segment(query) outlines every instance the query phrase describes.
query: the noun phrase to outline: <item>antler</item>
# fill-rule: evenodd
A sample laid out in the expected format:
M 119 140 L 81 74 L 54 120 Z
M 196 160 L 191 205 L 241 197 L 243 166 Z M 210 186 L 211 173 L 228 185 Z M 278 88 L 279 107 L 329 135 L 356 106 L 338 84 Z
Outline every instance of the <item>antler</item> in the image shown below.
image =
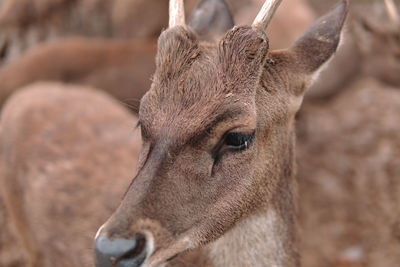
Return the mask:
M 180 25 L 185 25 L 185 20 L 184 7 L 183 0 L 170 0 L 169 5 L 169 28 Z
M 260 11 L 256 17 L 252 25 L 252 26 L 256 28 L 260 28 L 264 31 L 266 29 L 274 14 L 278 7 L 282 1 L 283 0 L 266 0 Z
M 385 4 L 388 15 L 392 22 L 398 25 L 400 24 L 400 16 L 396 7 L 393 1 L 394 0 L 385 0 Z

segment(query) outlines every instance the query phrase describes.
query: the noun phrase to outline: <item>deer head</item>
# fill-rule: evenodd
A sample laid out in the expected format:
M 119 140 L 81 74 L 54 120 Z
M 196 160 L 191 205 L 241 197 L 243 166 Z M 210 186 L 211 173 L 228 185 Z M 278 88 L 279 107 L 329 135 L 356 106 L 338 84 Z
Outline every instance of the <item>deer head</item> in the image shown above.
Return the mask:
M 170 27 L 159 36 L 155 73 L 151 88 L 142 99 L 139 114 L 143 142 L 137 173 L 119 207 L 108 221 L 99 229 L 95 242 L 95 252 L 96 266 L 158 266 L 184 251 L 218 243 L 236 228 L 258 214 L 266 214 L 267 229 L 261 228 L 252 232 L 242 233 L 241 237 L 251 246 L 261 240 L 274 240 L 269 247 L 263 247 L 267 256 L 257 263 L 264 264 L 268 261 L 275 266 L 296 266 L 294 190 L 294 116 L 300 106 L 303 95 L 321 66 L 330 59 L 336 50 L 348 7 L 347 1 L 343 1 L 335 8 L 317 21 L 288 50 L 270 51 L 265 29 L 280 1 L 267 1 L 251 26 L 234 27 L 228 30 L 221 39 L 214 42 L 201 42 L 195 31 L 185 25 L 183 1 L 170 1 Z M 216 257 L 237 251 L 224 252 L 215 245 L 210 253 Z M 243 247 L 242 251 L 251 250 L 251 247 Z
M 357 41 L 358 49 L 361 53 L 363 60 L 362 65 L 362 69 L 365 74 L 369 76 L 374 76 L 384 82 L 396 86 L 400 86 L 400 76 L 398 75 L 400 72 L 400 17 L 398 8 L 392 0 L 384 0 L 386 12 L 381 16 L 370 16 L 370 13 L 366 14 L 364 9 L 356 15 L 353 25 L 354 30 Z

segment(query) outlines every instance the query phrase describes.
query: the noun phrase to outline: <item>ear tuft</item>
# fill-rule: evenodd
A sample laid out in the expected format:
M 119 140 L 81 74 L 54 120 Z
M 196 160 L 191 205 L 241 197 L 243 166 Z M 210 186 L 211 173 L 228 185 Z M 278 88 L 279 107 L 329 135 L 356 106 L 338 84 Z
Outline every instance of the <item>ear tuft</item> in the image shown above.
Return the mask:
M 175 26 L 164 31 L 160 36 L 158 40 L 158 47 L 156 59 L 157 72 L 162 73 L 166 75 L 165 79 L 169 79 L 190 67 L 192 63 L 199 55 L 198 42 L 196 36 L 189 28 L 182 26 Z
M 263 31 L 256 31 L 252 28 L 248 26 L 242 26 L 240 27 L 236 27 L 229 31 L 222 40 L 220 46 L 220 56 L 222 56 L 224 61 L 230 61 L 230 64 L 262 64 L 265 56 L 268 50 L 268 39 Z M 236 61 L 238 62 L 231 62 Z
M 299 66 L 303 72 L 311 74 L 318 70 L 321 66 L 331 58 L 336 51 L 340 40 L 341 33 L 349 8 L 348 0 L 343 0 L 338 5 L 325 15 L 320 18 L 310 26 L 306 32 L 289 48 L 295 53 L 296 61 L 302 66 Z
M 240 83 L 252 83 L 259 80 L 265 61 L 268 50 L 268 40 L 264 32 L 256 30 L 249 26 L 242 26 L 238 27 L 235 27 L 226 34 L 219 44 L 218 55 L 222 74 L 230 80 L 235 81 L 231 84 L 237 84 L 238 88 Z M 251 88 L 249 84 L 246 87 Z
M 198 35 L 202 39 L 210 40 L 214 40 L 226 33 L 229 29 L 233 28 L 234 25 L 231 13 L 227 5 L 224 0 L 202 0 L 195 8 L 191 16 L 188 24 Z

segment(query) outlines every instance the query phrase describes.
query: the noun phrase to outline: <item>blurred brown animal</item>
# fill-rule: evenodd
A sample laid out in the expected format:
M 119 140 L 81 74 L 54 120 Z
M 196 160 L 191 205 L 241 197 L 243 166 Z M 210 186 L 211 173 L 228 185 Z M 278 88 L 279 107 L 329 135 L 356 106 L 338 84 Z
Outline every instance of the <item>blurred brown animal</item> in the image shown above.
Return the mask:
M 300 198 L 301 252 L 303 266 L 317 267 L 322 266 L 387 267 L 396 266 L 400 261 L 400 208 L 400 148 L 399 143 L 400 85 L 394 86 L 380 74 L 385 71 L 390 75 L 399 73 L 391 63 L 397 60 L 391 41 L 387 26 L 380 24 L 384 31 L 383 35 L 370 31 L 369 26 L 365 25 L 364 34 L 373 34 L 373 42 L 362 41 L 361 45 L 370 45 L 379 44 L 381 50 L 386 39 L 385 51 L 364 49 L 372 55 L 364 54 L 366 58 L 363 64 L 376 62 L 375 66 L 366 66 L 345 85 L 329 96 L 322 99 L 317 98 L 306 100 L 298 118 L 298 150 Z M 379 56 L 387 60 L 387 65 L 375 59 Z M 375 67 L 381 67 L 382 71 L 374 71 Z M 377 38 L 386 36 L 385 40 Z
M 2 61 L 10 62 L 16 59 L 25 51 L 35 46 L 39 43 L 61 37 L 76 36 L 111 38 L 140 38 L 155 38 L 167 23 L 167 15 L 165 11 L 168 6 L 167 0 L 156 1 L 138 0 L 87 0 L 83 1 L 65 0 L 6 0 L 0 11 L 0 48 Z
M 306 99 L 312 100 L 325 99 L 330 97 L 340 92 L 343 88 L 347 88 L 352 83 L 364 76 L 373 77 L 391 86 L 400 87 L 400 25 L 396 17 L 399 17 L 398 7 L 393 4 L 394 11 L 388 11 L 388 6 L 389 0 L 385 0 L 386 5 L 380 1 L 375 4 L 365 3 L 352 4 L 351 14 L 347 29 L 344 34 L 343 44 L 335 57 L 326 69 L 322 71 L 315 84 L 311 87 Z
M 314 267 L 325 266 L 338 266 L 371 267 L 375 266 L 386 267 L 396 266 L 400 261 L 400 152 L 400 133 L 399 129 L 400 109 L 400 89 L 386 85 L 372 78 L 364 78 L 353 83 L 342 92 L 321 103 L 311 102 L 305 103 L 298 120 L 298 145 L 297 154 L 299 165 L 298 172 L 300 201 L 301 251 L 304 266 Z
M 274 12 L 263 9 L 251 27 L 246 26 L 236 27 L 228 31 L 219 44 L 202 43 L 197 40 L 195 34 L 185 25 L 179 8 L 170 28 L 160 36 L 156 72 L 151 90 L 146 95 L 141 104 L 140 121 L 143 139 L 141 158 L 138 163 L 138 173 L 118 210 L 99 232 L 96 243 L 97 265 L 102 266 L 111 265 L 110 258 L 134 266 L 144 260 L 149 266 L 153 266 L 187 250 L 205 246 L 202 251 L 211 265 L 249 264 L 253 266 L 267 263 L 279 266 L 298 266 L 298 259 L 296 250 L 294 156 L 294 116 L 300 106 L 303 94 L 318 69 L 336 50 L 347 9 L 347 2 L 342 2 L 338 7 L 313 24 L 306 33 L 287 50 L 268 51 L 268 40 L 263 32 L 269 21 L 264 15 Z M 70 95 L 77 94 L 73 101 L 56 90 L 50 88 L 45 91 L 38 89 L 21 92 L 12 99 L 2 113 L 0 145 L 4 152 L 1 166 L 3 190 L 7 205 L 13 218 L 31 256 L 31 264 L 42 266 L 40 262 L 46 252 L 35 246 L 35 239 L 47 237 L 45 232 L 25 230 L 39 221 L 49 230 L 49 225 L 41 214 L 32 214 L 32 223 L 18 228 L 18 223 L 27 222 L 22 205 L 15 208 L 16 197 L 25 196 L 27 205 L 38 204 L 39 195 L 47 190 L 34 190 L 47 185 L 33 179 L 31 189 L 10 178 L 34 176 L 49 181 L 53 177 L 62 177 L 65 170 L 74 178 L 60 179 L 60 188 L 76 189 L 76 170 L 81 169 L 63 158 L 70 156 L 78 158 L 73 149 L 83 149 L 86 140 L 70 147 L 75 137 L 69 133 L 75 127 L 67 122 L 91 113 L 82 110 L 72 115 L 67 112 L 69 103 L 78 102 L 76 107 L 93 110 L 86 97 L 81 99 L 75 90 L 70 90 Z M 95 168 L 104 165 L 112 172 L 112 168 L 102 160 L 89 164 L 89 154 L 83 153 L 76 163 Z M 95 112 L 104 111 L 104 115 L 93 118 L 102 125 L 108 110 L 105 100 L 99 106 L 93 104 Z M 104 174 L 100 167 L 93 175 L 102 176 L 109 183 L 116 183 L 107 178 L 125 174 Z M 110 162 L 119 161 L 104 152 L 90 149 L 88 153 L 107 157 Z M 75 197 L 77 202 L 69 207 L 81 208 L 84 197 Z M 38 209 L 44 212 L 52 210 L 51 206 L 42 208 L 33 206 L 29 210 L 34 213 Z M 60 215 L 68 212 L 68 205 L 60 203 Z M 78 265 L 83 262 L 73 247 L 69 255 L 77 255 Z M 245 251 L 236 241 L 237 236 L 247 245 Z M 80 132 L 80 126 L 93 127 L 79 120 L 76 129 Z M 9 193 L 21 188 L 28 188 L 23 194 Z M 97 126 L 92 131 L 82 127 L 82 133 L 98 132 Z M 60 243 L 80 247 L 71 240 Z M 108 251 L 110 244 L 116 244 L 118 250 Z M 105 127 L 112 136 L 115 126 Z M 83 172 L 84 177 L 91 174 L 91 168 Z M 104 210 L 103 204 L 97 204 L 96 208 Z M 50 251 L 55 251 L 58 247 L 53 245 Z M 205 127 L 211 122 L 213 127 Z M 105 140 L 98 143 L 101 147 Z
M 13 96 L 5 107 L 2 113 L 0 129 L 0 188 L 8 213 L 21 243 L 28 254 L 27 262 L 22 266 L 93 266 L 92 253 L 91 249 L 96 228 L 107 218 L 116 207 L 134 172 L 140 145 L 140 137 L 138 132 L 132 129 L 138 119 L 103 93 L 87 88 L 51 83 L 38 83 L 22 90 Z M 5 245 L 13 240 L 0 240 Z M 3 247 L 7 252 L 7 245 Z
M 9 64 L 0 69 L 0 106 L 17 89 L 37 81 L 60 81 L 75 84 L 81 84 L 102 89 L 133 108 L 134 112 L 138 110 L 139 100 L 148 89 L 151 83 L 150 79 L 155 67 L 154 63 L 155 45 L 153 41 L 129 41 L 85 39 L 73 39 L 59 40 L 42 45 L 30 51 L 24 56 L 16 60 L 13 64 Z

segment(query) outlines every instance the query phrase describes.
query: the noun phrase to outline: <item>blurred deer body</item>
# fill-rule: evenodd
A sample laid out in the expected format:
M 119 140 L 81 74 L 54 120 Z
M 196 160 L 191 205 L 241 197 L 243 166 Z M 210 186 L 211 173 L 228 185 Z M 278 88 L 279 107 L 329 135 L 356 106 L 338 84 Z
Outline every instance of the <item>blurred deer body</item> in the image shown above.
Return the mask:
M 369 267 L 378 266 L 387 267 L 396 266 L 400 259 L 399 251 L 400 247 L 399 231 L 400 223 L 400 178 L 400 137 L 399 133 L 400 95 L 399 87 L 391 87 L 370 77 L 361 79 L 352 83 L 340 93 L 333 96 L 323 102 L 309 101 L 305 103 L 298 120 L 298 145 L 297 154 L 299 165 L 298 171 L 300 202 L 300 224 L 303 230 L 300 236 L 303 265 L 312 267 L 325 266 L 362 266 Z
M 3 48 L 3 61 L 11 62 L 17 58 L 22 52 L 31 48 L 41 42 L 46 41 L 61 37 L 72 36 L 81 36 L 109 38 L 141 38 L 156 37 L 167 20 L 167 15 L 164 11 L 168 6 L 168 1 L 120 0 L 111 1 L 105 0 L 86 0 L 82 1 L 64 0 L 6 0 L 0 8 L 0 24 L 1 34 L 7 46 Z M 147 18 L 153 14 L 157 14 L 157 19 L 148 20 Z
M 373 5 L 369 3 L 360 4 L 352 3 L 351 14 L 348 25 L 348 29 L 344 33 L 343 43 L 336 56 L 325 70 L 322 71 L 320 76 L 311 88 L 307 96 L 312 99 L 326 99 L 340 92 L 345 88 L 349 87 L 352 83 L 364 77 L 373 77 L 379 81 L 385 83 L 390 86 L 400 87 L 400 50 L 400 27 L 397 19 L 391 19 L 385 8 L 384 3 L 378 1 Z M 399 16 L 397 11 L 398 7 L 393 5 L 395 16 Z
M 154 70 L 155 45 L 153 41 L 127 41 L 75 38 L 57 40 L 40 46 L 26 53 L 24 57 L 19 58 L 12 64 L 8 64 L 0 68 L 0 104 L 4 103 L 9 96 L 17 89 L 37 81 L 58 81 L 75 84 L 81 84 L 102 89 L 111 95 L 125 103 L 129 103 L 137 111 L 140 99 L 150 86 L 150 78 Z
M 295 211 L 296 191 L 294 160 L 294 117 L 300 106 L 305 92 L 321 66 L 331 58 L 336 50 L 349 5 L 346 0 L 315 22 L 289 49 L 270 51 L 265 28 L 280 1 L 267 1 L 252 26 L 243 26 L 223 29 L 222 38 L 213 42 L 202 42 L 195 31 L 186 26 L 182 2 L 172 2 L 170 25 L 159 37 L 155 72 L 151 88 L 142 99 L 139 113 L 142 142 L 136 174 L 120 205 L 97 233 L 94 246 L 96 266 L 160 266 L 191 250 L 197 250 L 203 257 L 204 266 L 250 265 L 255 266 L 298 266 Z M 128 167 L 112 168 L 105 162 L 119 161 L 127 150 L 106 146 L 114 134 L 124 137 L 112 124 L 116 114 L 119 122 L 128 118 L 114 110 L 112 104 L 95 97 L 92 107 L 85 92 L 55 90 L 51 92 L 53 85 L 37 85 L 48 89 L 27 90 L 12 98 L 2 113 L 0 143 L 3 158 L 0 166 L 1 180 L 5 202 L 33 266 L 53 265 L 62 256 L 50 252 L 64 250 L 56 246 L 48 252 L 40 246 L 50 246 L 55 242 L 60 246 L 69 246 L 71 256 L 59 265 L 65 266 L 86 264 L 88 254 L 80 253 L 87 241 L 75 245 L 73 237 L 49 238 L 47 243 L 38 242 L 39 237 L 46 239 L 46 232 L 36 231 L 33 225 L 41 222 L 43 229 L 50 229 L 51 224 L 42 213 L 53 212 L 58 215 L 78 212 L 79 219 L 90 215 L 93 222 L 108 212 L 103 206 L 110 207 L 117 191 L 108 187 L 122 188 L 115 182 L 119 177 L 124 184 Z M 59 188 L 76 193 L 71 200 L 67 193 L 47 197 L 52 200 L 58 197 L 71 205 L 60 203 L 60 211 L 51 207 L 35 207 L 44 191 L 52 195 L 55 190 L 45 190 L 43 180 L 60 182 Z M 104 191 L 87 203 L 87 209 L 81 205 L 87 200 L 86 192 L 75 190 L 76 186 L 96 176 Z M 31 174 L 39 179 L 32 179 L 32 187 L 22 194 L 9 193 L 24 189 L 24 180 Z M 18 196 L 25 196 L 32 210 L 32 222 L 25 219 L 26 208 Z M 88 147 L 80 140 L 81 134 L 96 142 L 104 150 Z M 74 128 L 73 121 L 79 137 L 70 134 L 70 129 Z M 89 117 L 100 111 L 106 114 Z M 38 131 L 26 133 L 30 127 Z M 101 213 L 91 214 L 101 208 Z M 114 149 L 116 154 L 106 152 Z M 124 161 L 133 159 L 128 155 Z
M 400 260 L 399 228 L 400 224 L 400 182 L 399 178 L 400 170 L 399 130 L 400 84 L 398 80 L 400 71 L 398 56 L 400 45 L 398 37 L 399 29 L 397 19 L 389 19 L 382 6 L 378 6 L 382 12 L 379 25 L 371 20 L 375 17 L 362 6 L 352 9 L 361 13 L 353 14 L 352 28 L 353 36 L 359 41 L 351 40 L 344 44 L 351 47 L 340 51 L 331 64 L 313 89 L 318 89 L 326 83 L 333 82 L 332 91 L 318 92 L 310 92 L 312 97 L 306 100 L 298 119 L 298 144 L 297 155 L 299 164 L 300 222 L 303 230 L 301 236 L 301 253 L 304 266 L 316 267 L 321 266 L 356 266 L 371 267 L 376 266 L 389 267 L 397 265 Z M 348 80 L 335 80 L 335 74 L 343 74 L 346 68 L 357 72 L 348 74 Z M 357 52 L 356 57 L 350 51 Z
M 132 127 L 137 119 L 117 103 L 100 92 L 77 86 L 69 86 L 53 83 L 39 83 L 22 90 L 10 99 L 2 112 L 0 132 L 0 191 L 20 243 L 27 253 L 27 262 L 21 266 L 93 266 L 91 247 L 96 229 L 111 213 L 117 205 L 135 170 L 135 166 L 140 147 L 140 139 L 132 134 Z M 114 161 L 112 168 L 107 164 Z M 0 242 L 8 242 L 1 238 Z

